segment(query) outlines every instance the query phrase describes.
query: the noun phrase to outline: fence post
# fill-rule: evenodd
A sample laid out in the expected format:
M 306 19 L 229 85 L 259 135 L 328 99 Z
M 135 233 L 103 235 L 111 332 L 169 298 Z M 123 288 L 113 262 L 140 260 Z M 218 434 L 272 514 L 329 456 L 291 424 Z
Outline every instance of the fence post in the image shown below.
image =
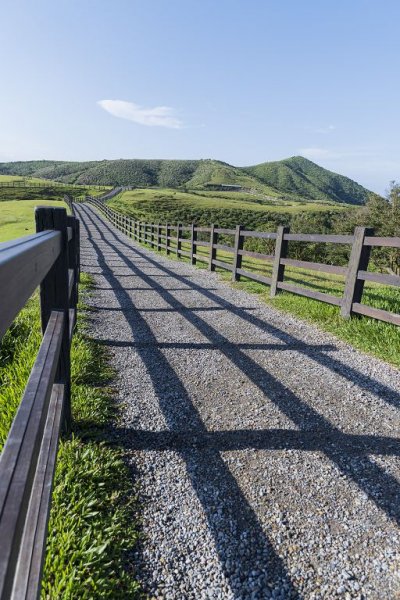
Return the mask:
M 51 312 L 55 310 L 64 312 L 64 325 L 59 362 L 56 373 L 55 382 L 64 384 L 65 397 L 64 404 L 64 420 L 65 428 L 69 431 L 71 420 L 70 389 L 70 346 L 69 323 L 69 287 L 67 214 L 65 208 L 37 207 L 35 211 L 36 231 L 39 232 L 51 229 L 61 231 L 61 253 L 41 283 L 40 288 L 41 322 L 43 334 L 46 329 Z
M 240 281 L 240 274 L 237 273 L 237 270 L 241 268 L 242 260 L 242 256 L 238 251 L 243 249 L 243 237 L 241 234 L 243 227 L 242 225 L 237 225 L 236 227 L 234 247 L 233 267 L 232 274 L 232 281 Z
M 180 240 L 182 236 L 182 224 L 178 223 L 177 226 L 177 231 L 176 250 L 176 255 L 178 259 L 180 257 L 181 249 L 181 242 Z
M 364 240 L 366 236 L 373 235 L 373 228 L 356 227 L 354 233 L 354 239 L 351 250 L 341 307 L 341 316 L 348 319 L 352 313 L 352 304 L 361 302 L 364 285 L 364 281 L 358 279 L 358 270 L 367 270 L 371 251 L 371 247 L 364 245 Z
M 71 240 L 68 244 L 68 268 L 73 270 L 74 280 L 73 288 L 69 300 L 69 306 L 76 311 L 76 309 L 78 302 L 78 284 L 80 276 L 79 269 L 80 260 L 79 257 L 79 247 L 80 243 L 79 236 L 79 220 L 74 217 L 67 216 L 67 226 L 72 228 L 73 236 Z M 74 325 L 76 320 L 76 312 L 74 318 Z
M 168 222 L 166 225 L 166 252 L 168 256 L 170 253 L 170 226 Z
M 155 230 L 155 226 L 152 222 L 151 227 L 151 245 L 152 249 L 154 249 L 155 243 L 155 234 L 154 236 Z
M 219 234 L 214 230 L 218 228 L 218 226 L 214 224 L 211 225 L 210 242 L 209 265 L 209 271 L 215 271 L 215 266 L 213 263 L 214 260 L 216 260 L 217 252 L 217 248 L 216 250 L 215 246 L 218 242 L 218 240 Z
M 161 226 L 159 222 L 157 225 L 157 251 L 161 251 Z
M 284 275 L 285 265 L 280 264 L 281 258 L 286 258 L 287 255 L 288 243 L 284 238 L 284 235 L 290 231 L 290 228 L 286 226 L 279 226 L 277 232 L 276 242 L 275 247 L 275 254 L 272 273 L 270 295 L 271 297 L 275 297 L 277 292 L 277 283 L 283 281 Z
M 195 230 L 196 225 L 192 223 L 191 228 L 191 239 L 190 256 L 191 264 L 194 265 L 196 264 L 196 258 L 195 256 L 197 249 L 196 243 L 197 239 L 197 233 L 196 228 Z

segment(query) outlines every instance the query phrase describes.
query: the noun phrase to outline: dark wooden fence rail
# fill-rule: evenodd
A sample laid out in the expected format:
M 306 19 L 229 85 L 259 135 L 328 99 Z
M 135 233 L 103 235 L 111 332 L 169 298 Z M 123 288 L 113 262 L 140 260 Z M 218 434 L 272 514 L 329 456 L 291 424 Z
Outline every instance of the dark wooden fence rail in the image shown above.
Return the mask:
M 135 221 L 129 217 L 113 210 L 104 203 L 105 197 L 94 198 L 87 195 L 86 200 L 98 209 L 121 231 L 138 242 L 149 244 L 151 248 L 190 258 L 192 264 L 201 261 L 207 263 L 210 271 L 218 267 L 232 272 L 232 280 L 237 281 L 244 277 L 270 286 L 270 294 L 273 298 L 278 291 L 282 290 L 338 306 L 343 317 L 347 318 L 354 314 L 363 315 L 400 326 L 400 314 L 372 307 L 362 303 L 363 291 L 365 280 L 391 286 L 400 287 L 400 276 L 392 274 L 384 274 L 367 271 L 372 247 L 385 247 L 400 248 L 400 237 L 375 237 L 370 229 L 357 226 L 353 235 L 301 234 L 291 234 L 288 227 L 278 227 L 277 233 L 246 231 L 240 224 L 234 229 L 218 228 L 215 224 L 210 227 L 184 226 L 180 224 L 149 224 Z M 288 249 L 290 242 L 346 244 L 351 250 L 348 265 L 345 267 L 288 258 Z M 295 285 L 284 280 L 286 266 L 294 267 L 343 276 L 345 280 L 344 291 L 341 297 Z M 272 275 L 268 277 L 242 268 L 242 257 L 251 257 L 271 263 Z M 243 249 L 246 238 L 273 240 L 275 247 L 273 254 L 264 254 Z M 216 259 L 218 249 L 232 255 L 232 263 Z M 219 243 L 220 235 L 232 238 L 233 246 Z M 197 252 L 198 247 L 210 248 L 208 257 Z M 198 233 L 209 236 L 209 241 L 199 240 Z M 182 249 L 183 242 L 189 243 L 190 251 Z M 171 241 L 176 245 L 171 249 Z
M 34 188 L 45 187 L 71 187 L 79 189 L 84 189 L 88 187 L 94 188 L 100 190 L 105 190 L 109 188 L 106 186 L 91 184 L 86 185 L 84 184 L 73 184 L 61 182 L 53 180 L 35 182 L 22 178 L 18 180 L 0 181 L 0 187 L 12 188 L 13 187 L 25 187 L 29 188 L 34 187 Z
M 0 338 L 2 337 L 34 291 L 40 284 L 41 319 L 43 338 L 22 399 L 12 425 L 0 458 L 0 600 L 34 599 L 39 597 L 53 478 L 60 430 L 63 425 L 68 430 L 71 418 L 70 397 L 70 347 L 76 319 L 79 275 L 79 221 L 73 216 L 68 216 L 65 208 L 39 207 L 35 213 L 37 234 L 0 244 Z

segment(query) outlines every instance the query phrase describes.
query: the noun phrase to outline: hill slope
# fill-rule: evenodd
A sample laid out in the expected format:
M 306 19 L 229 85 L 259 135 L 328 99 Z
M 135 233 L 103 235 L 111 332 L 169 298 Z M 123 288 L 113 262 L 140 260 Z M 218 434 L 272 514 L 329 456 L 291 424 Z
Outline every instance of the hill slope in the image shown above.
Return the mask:
M 89 185 L 102 185 L 148 187 L 154 186 L 175 188 L 202 189 L 210 185 L 235 185 L 251 189 L 270 197 L 314 201 L 332 201 L 342 203 L 363 204 L 371 192 L 350 179 L 327 170 L 300 156 L 283 160 L 264 163 L 248 167 L 236 167 L 217 160 L 153 160 L 127 159 L 81 162 L 45 161 L 32 161 L 8 163 L 0 163 L 0 174 L 45 178 L 70 183 Z
M 304 157 L 298 156 L 280 161 L 269 162 L 246 168 L 244 170 L 264 183 L 282 192 L 295 193 L 300 196 L 317 200 L 324 200 L 328 199 L 340 202 L 345 202 L 353 204 L 364 204 L 370 192 L 349 178 L 330 171 L 321 167 Z

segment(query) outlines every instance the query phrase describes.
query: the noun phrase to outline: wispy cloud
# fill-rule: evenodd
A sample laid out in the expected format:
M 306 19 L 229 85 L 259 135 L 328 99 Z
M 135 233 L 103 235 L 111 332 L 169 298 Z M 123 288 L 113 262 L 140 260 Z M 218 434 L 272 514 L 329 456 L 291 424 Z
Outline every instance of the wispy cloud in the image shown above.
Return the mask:
M 332 124 L 325 127 L 316 128 L 315 131 L 317 133 L 326 134 L 330 133 L 336 129 L 336 127 Z
M 162 106 L 151 108 L 147 108 L 131 102 L 120 100 L 101 100 L 97 102 L 99 106 L 114 116 L 120 118 L 126 119 L 139 124 L 147 126 L 163 127 L 175 129 L 179 129 L 183 127 L 183 123 L 174 114 L 174 110 L 170 107 Z

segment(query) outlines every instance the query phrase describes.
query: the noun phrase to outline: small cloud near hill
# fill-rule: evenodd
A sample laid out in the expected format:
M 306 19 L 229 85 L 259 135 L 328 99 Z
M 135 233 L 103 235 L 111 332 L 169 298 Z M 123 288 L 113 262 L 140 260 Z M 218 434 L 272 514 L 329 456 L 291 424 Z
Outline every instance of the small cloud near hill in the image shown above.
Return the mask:
M 101 100 L 96 103 L 112 115 L 116 117 L 126 119 L 139 124 L 147 126 L 166 127 L 166 128 L 179 129 L 183 127 L 183 123 L 178 118 L 174 116 L 174 111 L 171 107 L 162 106 L 151 108 L 146 108 L 132 102 L 120 100 Z

